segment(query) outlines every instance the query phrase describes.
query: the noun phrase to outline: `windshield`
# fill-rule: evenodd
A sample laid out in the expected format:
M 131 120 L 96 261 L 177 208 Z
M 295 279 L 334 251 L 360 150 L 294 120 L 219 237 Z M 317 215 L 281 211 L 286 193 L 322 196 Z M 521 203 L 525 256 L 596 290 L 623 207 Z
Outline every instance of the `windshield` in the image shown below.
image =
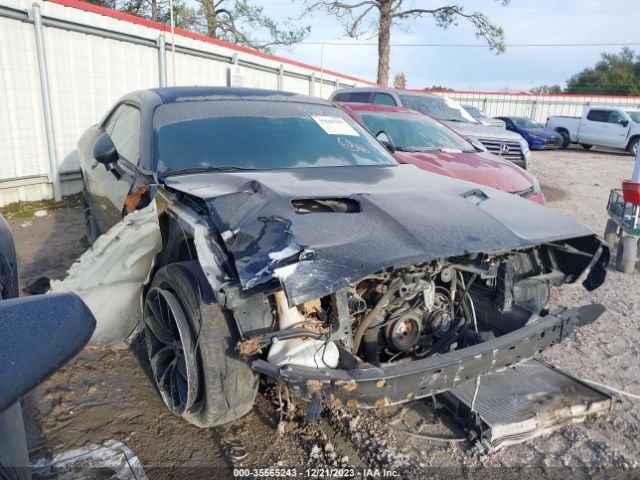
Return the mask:
M 464 108 L 469 114 L 475 118 L 479 118 L 484 116 L 480 110 L 473 106 L 469 105 L 465 105 Z
M 406 95 L 399 95 L 404 107 L 413 109 L 431 116 L 439 120 L 478 123 L 463 107 L 454 101 L 446 97 L 419 95 Z
M 627 115 L 629 115 L 629 116 L 633 122 L 638 123 L 640 123 L 640 111 L 626 111 Z
M 183 102 L 162 105 L 156 109 L 154 116 L 154 161 L 158 172 L 161 176 L 172 172 L 214 169 L 230 170 L 237 169 L 268 169 L 370 165 L 397 165 L 393 158 L 369 133 L 335 106 L 300 103 L 234 99 L 230 100 Z
M 511 119 L 513 120 L 513 121 L 517 127 L 525 129 L 535 129 L 544 128 L 541 124 L 532 120 L 526 118 L 520 117 L 516 117 Z
M 397 150 L 402 151 L 446 150 L 467 151 L 475 151 L 473 146 L 446 126 L 424 115 L 408 113 L 401 113 L 361 112 L 361 118 L 371 133 L 376 134 L 381 131 L 385 131 L 391 138 L 395 145 Z

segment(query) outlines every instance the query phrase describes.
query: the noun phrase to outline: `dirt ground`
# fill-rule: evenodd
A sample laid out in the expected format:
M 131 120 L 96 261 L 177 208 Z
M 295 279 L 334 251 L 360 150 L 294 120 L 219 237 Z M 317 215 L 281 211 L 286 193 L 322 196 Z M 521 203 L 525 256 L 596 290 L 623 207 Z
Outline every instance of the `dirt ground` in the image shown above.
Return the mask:
M 614 474 L 632 478 L 640 462 L 640 401 L 617 395 L 614 411 L 574 426 L 566 427 L 546 437 L 505 448 L 489 456 L 477 456 L 468 442 L 445 443 L 405 436 L 398 428 L 435 435 L 458 437 L 463 433 L 446 414 L 435 412 L 427 401 L 418 401 L 399 407 L 356 413 L 326 410 L 317 425 L 304 425 L 301 408 L 290 419 L 281 423 L 277 387 L 264 385 L 253 412 L 225 427 L 200 430 L 169 414 L 148 378 L 145 351 L 136 343 L 128 350 L 87 349 L 23 400 L 32 460 L 90 443 L 99 444 L 112 438 L 123 442 L 137 454 L 150 478 L 233 478 L 233 468 L 291 467 L 301 471 L 306 467 L 333 466 L 354 467 L 361 476 L 363 468 L 395 470 L 399 478 L 424 478 L 431 476 L 492 478 L 498 475 L 519 478 L 527 476 L 587 478 L 595 473 L 609 479 Z M 596 323 L 582 328 L 563 343 L 545 352 L 542 358 L 580 377 L 640 395 L 640 272 L 625 276 L 610 269 L 606 284 L 591 294 L 578 284 L 565 287 L 555 295 L 554 303 L 574 305 L 601 301 L 608 310 Z M 539 177 L 549 205 L 577 218 L 602 234 L 606 220 L 605 208 L 609 189 L 615 187 L 632 172 L 632 158 L 622 154 L 574 150 L 534 153 L 530 170 Z M 60 208 L 50 209 L 47 217 L 17 216 L 8 219 L 15 235 L 23 286 L 41 276 L 62 278 L 67 268 L 86 249 L 81 204 L 73 199 Z

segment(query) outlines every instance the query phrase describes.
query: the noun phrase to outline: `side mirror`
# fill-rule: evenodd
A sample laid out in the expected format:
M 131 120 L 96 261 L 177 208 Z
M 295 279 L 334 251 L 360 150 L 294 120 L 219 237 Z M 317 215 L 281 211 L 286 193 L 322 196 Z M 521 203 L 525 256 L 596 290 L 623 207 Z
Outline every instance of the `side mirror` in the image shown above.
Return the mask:
M 96 321 L 89 309 L 77 295 L 70 293 L 52 293 L 44 295 L 18 298 L 0 302 L 0 338 L 3 339 L 0 366 L 0 413 L 18 400 L 68 361 L 83 348 L 90 338 L 96 326 Z
M 107 132 L 103 132 L 98 138 L 94 146 L 93 155 L 96 161 L 104 165 L 107 170 L 112 170 L 119 158 L 119 156 L 115 146 L 111 138 Z
M 391 153 L 395 153 L 396 149 L 394 144 L 391 138 L 384 130 L 380 131 L 376 134 L 376 139 Z
M 629 121 L 625 119 L 619 121 L 619 124 L 624 127 L 627 127 L 629 123 Z

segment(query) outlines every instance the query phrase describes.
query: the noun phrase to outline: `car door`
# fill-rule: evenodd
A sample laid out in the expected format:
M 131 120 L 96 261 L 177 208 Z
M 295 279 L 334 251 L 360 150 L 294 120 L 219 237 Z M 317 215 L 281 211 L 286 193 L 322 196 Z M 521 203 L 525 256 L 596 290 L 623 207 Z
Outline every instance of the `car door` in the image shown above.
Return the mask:
M 615 110 L 610 113 L 608 119 L 606 132 L 606 136 L 603 140 L 602 145 L 618 148 L 625 148 L 629 127 L 629 121 L 622 112 Z
M 92 212 L 100 230 L 105 232 L 122 219 L 125 197 L 129 194 L 135 178 L 140 155 L 140 148 L 141 114 L 138 106 L 130 103 L 122 103 L 114 108 L 111 114 L 102 126 L 102 130 L 109 134 L 118 153 L 119 159 L 117 164 L 119 176 L 108 170 L 94 159 L 91 166 L 93 179 L 91 183 L 92 189 Z
M 582 120 L 579 127 L 578 136 L 578 142 L 581 143 L 593 145 L 606 145 L 605 139 L 608 135 L 609 126 L 608 119 L 613 110 L 605 109 L 592 108 Z

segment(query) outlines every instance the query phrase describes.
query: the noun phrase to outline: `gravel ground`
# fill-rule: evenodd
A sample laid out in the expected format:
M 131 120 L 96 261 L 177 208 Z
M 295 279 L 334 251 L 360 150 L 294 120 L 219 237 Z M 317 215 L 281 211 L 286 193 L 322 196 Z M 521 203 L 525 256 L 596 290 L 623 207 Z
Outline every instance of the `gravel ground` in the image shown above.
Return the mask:
M 424 478 L 430 475 L 479 478 L 536 476 L 590 478 L 594 473 L 608 479 L 615 473 L 631 479 L 640 461 L 640 402 L 619 395 L 613 412 L 526 443 L 509 447 L 487 456 L 477 456 L 468 443 L 441 443 L 408 437 L 395 428 L 455 437 L 463 434 L 447 415 L 433 410 L 426 400 L 373 412 L 348 413 L 340 410 L 327 410 L 316 425 L 305 425 L 299 404 L 281 421 L 277 387 L 264 385 L 253 412 L 225 427 L 201 430 L 178 419 L 167 411 L 149 380 L 144 351 L 138 345 L 123 350 L 87 349 L 23 400 L 32 460 L 90 443 L 100 443 L 112 438 L 122 441 L 138 455 L 150 477 L 233 478 L 233 467 L 262 468 L 273 466 L 298 468 L 330 466 L 353 467 L 361 475 L 363 468 L 396 470 L 399 478 Z M 545 352 L 542 358 L 581 377 L 640 395 L 639 272 L 626 276 L 611 269 L 606 284 L 591 294 L 577 284 L 565 287 L 555 295 L 554 303 L 573 305 L 601 301 L 608 310 L 596 323 L 583 328 L 561 344 Z M 632 171 L 632 158 L 621 154 L 575 149 L 558 152 L 535 152 L 530 168 L 539 178 L 550 206 L 576 217 L 601 234 L 606 220 L 605 208 L 609 189 L 618 186 Z M 23 286 L 41 275 L 61 279 L 68 267 L 87 248 L 83 236 L 82 211 L 77 199 L 72 199 L 42 218 L 14 216 L 8 220 L 15 234 Z

